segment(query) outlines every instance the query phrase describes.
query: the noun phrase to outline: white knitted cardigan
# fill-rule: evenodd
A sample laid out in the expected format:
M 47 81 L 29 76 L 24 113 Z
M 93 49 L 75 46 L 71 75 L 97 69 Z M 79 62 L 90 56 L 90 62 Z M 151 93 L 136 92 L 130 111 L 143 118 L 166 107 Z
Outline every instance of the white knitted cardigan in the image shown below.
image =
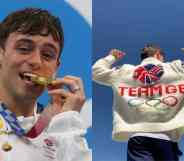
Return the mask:
M 111 86 L 113 90 L 113 129 L 112 136 L 114 140 L 119 141 L 127 140 L 129 136 L 135 133 L 141 132 L 160 133 L 165 133 L 169 135 L 171 139 L 175 141 L 179 140 L 184 131 L 184 67 L 182 61 L 178 60 L 167 63 L 163 63 L 156 59 L 152 57 L 146 58 L 140 65 L 136 66 L 128 64 L 125 64 L 119 67 L 112 67 L 112 64 L 116 62 L 115 56 L 109 55 L 105 57 L 98 60 L 93 66 L 93 79 L 98 83 L 104 85 Z M 143 86 L 139 81 L 134 79 L 133 76 L 135 69 L 146 64 L 152 64 L 158 66 L 162 66 L 164 73 L 158 81 L 150 86 Z

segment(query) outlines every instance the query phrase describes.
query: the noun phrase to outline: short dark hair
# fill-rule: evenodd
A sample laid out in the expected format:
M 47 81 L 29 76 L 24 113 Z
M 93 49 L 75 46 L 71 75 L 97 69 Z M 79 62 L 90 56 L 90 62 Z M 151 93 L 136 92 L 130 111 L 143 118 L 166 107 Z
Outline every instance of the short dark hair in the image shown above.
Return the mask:
M 52 15 L 46 10 L 45 10 L 38 8 L 24 8 L 26 9 L 19 10 L 14 12 L 10 14 L 4 19 L 0 25 L 0 47 L 4 48 L 5 46 L 6 41 L 10 33 L 17 32 L 19 32 L 23 34 L 34 35 L 49 36 L 47 35 L 51 34 L 54 40 L 59 42 L 60 46 L 60 52 L 61 54 L 64 44 L 64 35 L 62 26 L 59 18 Z
M 146 44 L 144 48 L 141 49 L 141 55 L 140 53 L 141 60 L 142 60 L 149 57 L 153 57 L 155 53 L 159 50 L 160 54 L 164 57 L 165 57 L 165 53 L 164 52 L 158 45 L 154 44 Z

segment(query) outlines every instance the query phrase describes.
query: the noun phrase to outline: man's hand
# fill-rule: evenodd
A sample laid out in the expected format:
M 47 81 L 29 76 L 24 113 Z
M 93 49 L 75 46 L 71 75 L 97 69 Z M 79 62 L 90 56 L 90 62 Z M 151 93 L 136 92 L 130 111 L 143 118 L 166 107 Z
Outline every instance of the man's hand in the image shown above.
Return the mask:
M 80 78 L 72 76 L 66 76 L 63 78 L 57 79 L 53 81 L 52 82 L 49 86 L 48 84 L 48 92 L 50 95 L 52 99 L 52 100 L 51 104 L 46 108 L 44 110 L 41 114 L 36 123 L 26 135 L 26 136 L 30 138 L 34 138 L 41 134 L 43 130 L 47 127 L 52 118 L 56 115 L 63 112 L 68 111 L 76 111 L 80 112 L 81 109 L 85 101 L 85 97 L 82 80 Z
M 52 102 L 50 106 L 53 106 L 49 109 L 51 110 L 58 111 L 57 113 L 68 111 L 76 111 L 80 112 L 81 109 L 85 101 L 85 95 L 82 81 L 80 78 L 72 76 L 65 76 L 64 78 L 56 79 L 48 88 L 48 92 L 52 99 Z
M 116 60 L 120 59 L 125 56 L 126 53 L 117 49 L 114 49 L 110 50 L 109 54 L 114 56 L 116 58 L 114 59 L 118 59 Z

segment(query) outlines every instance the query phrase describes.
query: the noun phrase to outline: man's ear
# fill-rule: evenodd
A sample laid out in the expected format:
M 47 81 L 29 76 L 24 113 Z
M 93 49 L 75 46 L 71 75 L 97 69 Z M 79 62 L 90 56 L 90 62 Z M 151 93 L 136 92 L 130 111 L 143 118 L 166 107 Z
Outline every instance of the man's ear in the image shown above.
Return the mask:
M 61 62 L 58 58 L 57 63 L 57 70 L 61 64 Z
M 158 59 L 160 59 L 160 54 L 159 50 L 157 50 L 154 55 L 156 55 L 154 56 Z
M 60 60 L 57 60 L 57 62 L 55 72 L 52 77 L 54 80 L 56 78 L 57 72 L 58 69 L 61 63 Z
M 55 71 L 57 71 L 61 63 L 59 59 L 58 58 L 56 66 Z
M 155 54 L 155 58 L 163 62 L 164 61 L 163 57 L 164 58 L 162 54 L 161 55 L 160 51 L 157 51 Z

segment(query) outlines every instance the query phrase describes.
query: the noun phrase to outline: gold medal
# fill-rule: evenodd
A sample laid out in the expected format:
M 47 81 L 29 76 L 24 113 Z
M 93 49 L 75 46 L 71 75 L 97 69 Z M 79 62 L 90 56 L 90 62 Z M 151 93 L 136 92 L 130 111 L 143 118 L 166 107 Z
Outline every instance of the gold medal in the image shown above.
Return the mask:
M 9 152 L 12 148 L 12 147 L 8 142 L 6 142 L 2 145 L 2 149 L 7 152 L 8 150 Z
M 0 128 L 1 130 L 4 126 L 4 124 L 2 118 L 0 118 Z
M 26 77 L 36 84 L 41 85 L 46 87 L 47 86 L 53 83 L 54 80 L 52 78 L 42 77 L 44 76 L 39 76 L 35 74 L 29 73 L 24 73 L 24 77 Z

